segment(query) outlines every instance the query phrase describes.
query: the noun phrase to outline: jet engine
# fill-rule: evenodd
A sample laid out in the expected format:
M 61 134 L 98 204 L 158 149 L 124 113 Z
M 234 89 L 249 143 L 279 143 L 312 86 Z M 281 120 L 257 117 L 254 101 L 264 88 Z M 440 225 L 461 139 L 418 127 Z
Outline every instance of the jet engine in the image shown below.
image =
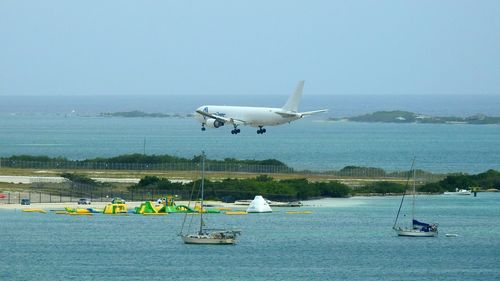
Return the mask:
M 222 122 L 218 120 L 212 118 L 208 118 L 205 123 L 206 123 L 207 126 L 211 128 L 218 128 L 222 126 L 224 126 L 224 122 Z

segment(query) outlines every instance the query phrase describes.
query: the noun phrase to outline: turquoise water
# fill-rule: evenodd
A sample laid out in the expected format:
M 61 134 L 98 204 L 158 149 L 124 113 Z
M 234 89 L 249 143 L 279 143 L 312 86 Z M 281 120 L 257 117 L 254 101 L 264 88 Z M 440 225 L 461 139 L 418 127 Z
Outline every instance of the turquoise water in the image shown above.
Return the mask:
M 481 194 L 475 198 L 471 196 L 419 196 L 417 212 L 421 220 L 440 223 L 440 233 L 438 238 L 410 238 L 396 237 L 391 229 L 400 197 L 358 197 L 346 199 L 328 199 L 307 202 L 302 209 L 314 211 L 309 215 L 287 215 L 282 208 L 271 214 L 256 214 L 244 216 L 209 215 L 207 224 L 211 226 L 240 228 L 242 233 L 236 246 L 204 246 L 183 244 L 177 234 L 184 217 L 180 214 L 161 217 L 96 215 L 92 217 L 79 217 L 0 210 L 1 231 L 0 280 L 7 280 L 148 280 L 380 280 L 498 280 L 500 273 L 498 262 L 500 258 L 500 215 L 499 194 Z M 460 237 L 446 238 L 445 233 L 456 233 Z
M 460 172 L 477 173 L 492 169 L 500 170 L 500 126 L 496 125 L 397 124 L 338 122 L 322 122 L 318 120 L 306 119 L 276 127 L 268 127 L 266 135 L 256 135 L 256 128 L 242 127 L 241 134 L 235 136 L 230 134 L 230 126 L 200 132 L 200 124 L 193 119 L 135 118 L 66 117 L 50 115 L 30 116 L 13 116 L 5 115 L 0 118 L 0 156 L 7 156 L 24 154 L 35 155 L 61 156 L 72 159 L 83 159 L 113 156 L 130 153 L 167 154 L 190 158 L 204 150 L 209 158 L 216 159 L 232 158 L 243 159 L 278 159 L 298 170 L 308 169 L 316 171 L 337 170 L 349 165 L 380 167 L 392 171 L 409 169 L 411 159 L 416 155 L 418 168 L 434 172 Z

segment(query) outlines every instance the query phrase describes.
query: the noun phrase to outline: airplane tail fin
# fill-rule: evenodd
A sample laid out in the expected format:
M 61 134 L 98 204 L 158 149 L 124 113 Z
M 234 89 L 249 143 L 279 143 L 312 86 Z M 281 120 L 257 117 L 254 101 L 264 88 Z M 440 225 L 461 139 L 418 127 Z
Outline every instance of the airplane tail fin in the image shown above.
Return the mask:
M 283 110 L 288 111 L 294 112 L 298 112 L 298 109 L 303 89 L 304 85 L 304 80 L 300 80 L 294 92 L 289 98 L 286 103 L 282 108 Z

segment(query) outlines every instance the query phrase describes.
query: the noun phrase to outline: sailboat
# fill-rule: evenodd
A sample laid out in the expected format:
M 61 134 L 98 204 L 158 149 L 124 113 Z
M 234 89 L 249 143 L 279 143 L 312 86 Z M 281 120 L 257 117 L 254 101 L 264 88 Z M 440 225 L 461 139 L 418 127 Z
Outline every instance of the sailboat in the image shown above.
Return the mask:
M 226 245 L 231 245 L 236 243 L 236 236 L 242 233 L 238 230 L 218 229 L 209 229 L 204 227 L 205 223 L 203 219 L 204 207 L 204 188 L 205 166 L 205 154 L 206 153 L 202 152 L 202 170 L 201 183 L 200 190 L 201 188 L 200 209 L 199 211 L 200 217 L 198 232 L 183 234 L 181 229 L 180 235 L 185 244 L 203 244 Z M 185 223 L 186 216 L 184 220 Z M 183 227 L 184 228 L 184 222 Z
M 416 185 L 415 179 L 416 177 L 416 171 L 414 168 L 415 159 L 414 159 L 411 167 L 411 171 L 413 171 L 413 177 L 412 216 L 411 227 L 405 227 L 397 226 L 398 220 L 400 213 L 405 197 L 410 177 L 409 174 L 403 195 L 393 227 L 398 236 L 421 237 L 434 237 L 438 235 L 438 224 L 430 224 L 416 220 L 415 215 Z

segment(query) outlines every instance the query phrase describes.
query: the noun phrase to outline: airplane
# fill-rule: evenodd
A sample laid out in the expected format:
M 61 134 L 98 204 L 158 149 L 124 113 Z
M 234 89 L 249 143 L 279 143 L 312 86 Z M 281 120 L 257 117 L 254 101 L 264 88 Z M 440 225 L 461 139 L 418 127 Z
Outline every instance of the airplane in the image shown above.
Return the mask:
M 241 132 L 238 126 L 243 125 L 258 127 L 257 134 L 263 134 L 267 132 L 264 126 L 274 126 L 292 122 L 303 117 L 328 111 L 326 109 L 303 112 L 298 112 L 298 108 L 304 85 L 303 79 L 298 84 L 294 92 L 289 98 L 282 108 L 253 107 L 235 106 L 205 105 L 198 108 L 193 116 L 202 124 L 201 130 L 205 131 L 206 127 L 213 128 L 218 128 L 227 124 L 234 126 L 230 133 L 235 135 Z

